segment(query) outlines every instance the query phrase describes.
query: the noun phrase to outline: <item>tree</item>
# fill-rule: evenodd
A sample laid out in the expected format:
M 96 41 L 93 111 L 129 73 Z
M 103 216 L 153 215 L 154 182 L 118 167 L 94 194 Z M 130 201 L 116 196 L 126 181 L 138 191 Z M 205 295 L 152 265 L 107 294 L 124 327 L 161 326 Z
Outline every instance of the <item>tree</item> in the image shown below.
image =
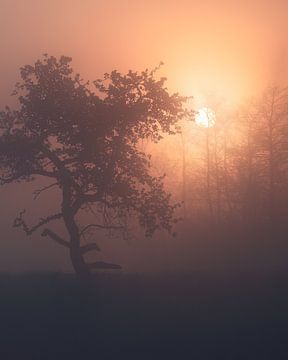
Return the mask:
M 45 55 L 43 59 L 39 60 L 33 65 L 28 65 L 21 68 L 21 82 L 16 85 L 15 94 L 18 98 L 20 106 L 18 110 L 12 110 L 7 107 L 0 114 L 0 161 L 1 183 L 5 184 L 17 181 L 32 181 L 41 176 L 50 179 L 54 182 L 38 191 L 39 193 L 57 186 L 61 191 L 61 202 L 59 211 L 42 219 L 35 225 L 31 227 L 27 225 L 23 217 L 23 211 L 15 220 L 14 225 L 23 229 L 28 236 L 42 227 L 42 236 L 47 236 L 68 249 L 73 267 L 78 275 L 88 275 L 93 268 L 119 268 L 119 265 L 100 262 L 87 263 L 83 255 L 91 251 L 100 250 L 96 242 L 83 245 L 84 234 L 93 228 L 110 230 L 127 231 L 127 218 L 135 216 L 149 237 L 157 230 L 163 228 L 170 232 L 176 219 L 174 213 L 177 204 L 171 204 L 170 195 L 164 191 L 163 178 L 151 176 L 149 169 L 151 156 L 139 150 L 139 141 L 148 138 L 156 143 L 166 134 L 174 134 L 179 132 L 178 121 L 187 116 L 187 111 L 182 107 L 187 98 L 174 94 L 170 95 L 164 85 L 166 78 L 155 79 L 155 69 L 151 71 L 146 70 L 141 73 L 130 71 L 125 76 L 117 71 L 106 73 L 103 80 L 96 80 L 92 84 L 83 82 L 78 74 L 74 74 L 70 64 L 71 58 L 63 56 L 59 59 Z M 46 226 L 55 220 L 62 220 L 68 234 L 67 239 L 62 238 L 54 231 Z M 84 210 L 96 213 L 97 222 L 79 226 L 79 213 Z
M 288 97 L 287 88 L 280 88 L 276 86 L 267 89 L 263 92 L 262 96 L 248 104 L 242 113 L 241 117 L 244 128 L 243 134 L 246 139 L 246 146 L 242 147 L 241 152 L 241 158 L 246 160 L 246 165 L 241 163 L 242 173 L 245 168 L 246 178 L 244 185 L 243 212 L 250 221 L 253 218 L 252 213 L 258 216 L 259 220 L 267 224 L 274 225 L 278 224 L 286 218 L 287 170 L 287 152 L 288 148 L 287 135 L 287 101 Z
M 285 175 L 287 162 L 287 103 L 288 95 L 287 88 L 280 88 L 275 86 L 266 90 L 262 97 L 260 104 L 258 106 L 258 115 L 262 125 L 259 131 L 259 154 L 263 160 L 262 171 L 266 178 L 265 189 L 267 200 L 267 211 L 269 219 L 272 225 L 277 221 L 280 215 L 281 204 L 283 196 L 282 190 L 286 183 Z M 285 218 L 286 216 L 286 208 L 285 210 Z

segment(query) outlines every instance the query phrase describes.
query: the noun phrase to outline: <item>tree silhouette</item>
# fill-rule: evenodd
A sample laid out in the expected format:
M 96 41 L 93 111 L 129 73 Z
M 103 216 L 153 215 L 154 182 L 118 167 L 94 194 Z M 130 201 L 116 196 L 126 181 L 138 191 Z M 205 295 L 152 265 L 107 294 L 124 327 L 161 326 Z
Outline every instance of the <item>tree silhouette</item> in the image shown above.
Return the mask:
M 105 74 L 104 79 L 85 83 L 78 74 L 74 74 L 70 64 L 71 59 L 63 56 L 59 59 L 45 55 L 43 59 L 39 60 L 33 65 L 28 65 L 21 68 L 21 83 L 16 84 L 15 93 L 18 97 L 20 105 L 19 110 L 12 110 L 8 107 L 0 113 L 1 134 L 0 139 L 0 153 L 1 183 L 5 184 L 17 181 L 33 181 L 39 176 L 50 178 L 53 183 L 39 190 L 36 196 L 54 186 L 60 188 L 62 198 L 59 212 L 41 219 L 35 226 L 29 227 L 23 218 L 23 212 L 15 219 L 14 226 L 21 227 L 29 236 L 42 227 L 42 236 L 46 236 L 69 249 L 72 264 L 77 274 L 86 275 L 94 268 L 119 268 L 119 265 L 98 262 L 88 263 L 83 256 L 93 250 L 100 251 L 96 243 L 83 244 L 83 236 L 92 228 L 126 231 L 128 217 L 136 217 L 148 237 L 162 227 L 170 232 L 175 221 L 174 210 L 177 205 L 171 203 L 169 194 L 165 192 L 163 185 L 163 177 L 154 177 L 149 173 L 150 156 L 140 151 L 138 144 L 140 140 L 147 139 L 158 142 L 164 134 L 174 134 L 179 131 L 178 121 L 187 116 L 187 111 L 182 107 L 187 98 L 174 94 L 170 95 L 164 86 L 165 78 L 155 79 L 155 71 L 129 72 L 125 75 L 115 71 Z M 82 210 L 95 212 L 98 221 L 81 227 L 79 223 L 79 214 Z M 63 221 L 68 233 L 67 240 L 61 237 L 47 225 L 58 219 Z

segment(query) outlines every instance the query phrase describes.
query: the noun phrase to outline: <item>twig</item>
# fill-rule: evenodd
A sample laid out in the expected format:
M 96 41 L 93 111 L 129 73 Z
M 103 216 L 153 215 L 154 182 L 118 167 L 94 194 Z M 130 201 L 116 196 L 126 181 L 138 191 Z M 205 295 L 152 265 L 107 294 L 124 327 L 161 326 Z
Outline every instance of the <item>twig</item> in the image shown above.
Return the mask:
M 25 210 L 21 211 L 18 217 L 14 220 L 13 227 L 22 227 L 27 236 L 31 235 L 34 232 L 39 228 L 44 225 L 54 220 L 55 220 L 59 219 L 63 217 L 62 213 L 58 213 L 47 217 L 45 218 L 40 219 L 39 223 L 34 226 L 30 228 L 27 225 L 23 219 L 23 215 L 25 212 Z
M 51 184 L 47 186 L 46 186 L 34 191 L 33 194 L 34 195 L 33 199 L 36 200 L 39 195 L 46 190 L 47 190 L 59 184 L 58 183 L 58 182 Z
M 81 230 L 80 235 L 81 236 L 90 228 L 96 227 L 97 228 L 109 230 L 122 230 L 125 228 L 122 226 L 114 226 L 112 225 L 108 226 L 110 225 L 105 226 L 107 225 L 94 224 L 90 224 L 86 226 Z
M 81 247 L 80 248 L 82 254 L 83 254 L 90 251 L 94 250 L 98 251 L 102 251 L 101 250 L 97 244 L 95 243 L 89 243 L 91 244 L 84 245 Z
M 53 240 L 59 244 L 64 246 L 68 248 L 70 248 L 70 244 L 54 232 L 52 230 L 45 228 L 42 233 L 41 236 L 44 237 L 48 236 Z

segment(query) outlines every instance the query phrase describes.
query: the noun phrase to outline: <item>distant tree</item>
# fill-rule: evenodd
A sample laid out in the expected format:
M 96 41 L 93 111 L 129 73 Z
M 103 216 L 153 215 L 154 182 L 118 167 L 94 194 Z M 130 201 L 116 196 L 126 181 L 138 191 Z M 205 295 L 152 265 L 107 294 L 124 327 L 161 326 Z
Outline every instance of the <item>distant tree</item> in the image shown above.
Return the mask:
M 241 150 L 241 157 L 244 161 L 241 165 L 241 172 L 245 174 L 243 185 L 243 212 L 247 218 L 255 221 L 255 215 L 262 222 L 273 224 L 286 218 L 287 206 L 287 155 L 288 151 L 287 132 L 287 113 L 288 95 L 287 88 L 280 88 L 275 86 L 267 89 L 263 92 L 262 96 L 252 101 L 246 105 L 245 109 L 242 108 L 241 121 L 244 126 L 243 131 L 243 142 Z
M 62 198 L 59 211 L 42 219 L 32 227 L 28 226 L 23 217 L 23 212 L 15 219 L 14 226 L 22 228 L 28 236 L 42 227 L 42 236 L 47 236 L 68 249 L 73 267 L 78 275 L 88 275 L 93 268 L 120 268 L 119 265 L 98 262 L 88 263 L 84 256 L 87 252 L 100 250 L 96 243 L 82 244 L 85 233 L 93 228 L 124 231 L 127 229 L 127 218 L 135 216 L 149 237 L 157 230 L 163 228 L 171 232 L 175 217 L 174 212 L 176 205 L 170 203 L 170 194 L 166 193 L 163 186 L 163 177 L 155 177 L 150 174 L 150 156 L 140 151 L 139 142 L 148 138 L 156 143 L 162 138 L 163 134 L 174 134 L 179 131 L 178 121 L 188 115 L 183 105 L 187 98 L 174 94 L 170 95 L 164 86 L 165 78 L 158 80 L 154 77 L 155 70 L 151 71 L 146 70 L 141 73 L 130 71 L 124 76 L 117 71 L 105 74 L 104 79 L 95 81 L 91 84 L 83 82 L 78 74 L 74 74 L 70 65 L 71 59 L 67 57 L 56 58 L 46 55 L 33 65 L 28 65 L 21 68 L 22 82 L 16 85 L 15 93 L 18 97 L 20 105 L 19 110 L 4 109 L 0 114 L 0 167 L 2 184 L 23 181 L 33 181 L 39 176 L 51 179 L 52 183 L 48 186 L 41 189 L 38 193 L 56 187 L 60 188 Z M 84 210 L 97 213 L 98 222 L 79 226 L 79 213 Z M 67 240 L 61 237 L 47 225 L 59 219 L 63 222 L 68 233 Z
M 265 194 L 267 198 L 267 211 L 271 224 L 278 220 L 283 196 L 283 184 L 286 188 L 287 160 L 287 134 L 287 107 L 288 93 L 287 88 L 281 88 L 274 86 L 265 91 L 258 105 L 258 117 L 262 127 L 258 131 L 258 149 L 259 157 L 262 161 L 262 169 L 263 177 L 266 181 L 264 185 L 265 190 Z M 286 216 L 286 203 L 285 205 L 285 218 Z

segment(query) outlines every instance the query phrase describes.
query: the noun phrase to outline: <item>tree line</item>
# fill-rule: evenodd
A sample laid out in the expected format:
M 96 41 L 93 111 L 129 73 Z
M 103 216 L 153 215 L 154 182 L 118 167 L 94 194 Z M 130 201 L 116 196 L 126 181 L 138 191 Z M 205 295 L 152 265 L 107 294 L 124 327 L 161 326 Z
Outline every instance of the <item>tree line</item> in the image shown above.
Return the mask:
M 171 153 L 174 157 L 167 155 L 163 167 L 170 175 L 171 182 L 167 182 L 168 186 L 173 189 L 177 199 L 181 199 L 183 204 L 182 215 L 196 221 L 208 222 L 213 224 L 234 223 L 249 225 L 285 225 L 288 207 L 288 89 L 275 86 L 268 89 L 260 96 L 229 112 L 223 108 L 216 111 L 216 120 L 214 125 L 207 128 L 187 121 L 182 125 L 182 132 L 178 139 L 170 140 L 170 148 L 175 148 Z M 159 165 L 161 156 L 165 159 L 159 152 L 158 157 Z

